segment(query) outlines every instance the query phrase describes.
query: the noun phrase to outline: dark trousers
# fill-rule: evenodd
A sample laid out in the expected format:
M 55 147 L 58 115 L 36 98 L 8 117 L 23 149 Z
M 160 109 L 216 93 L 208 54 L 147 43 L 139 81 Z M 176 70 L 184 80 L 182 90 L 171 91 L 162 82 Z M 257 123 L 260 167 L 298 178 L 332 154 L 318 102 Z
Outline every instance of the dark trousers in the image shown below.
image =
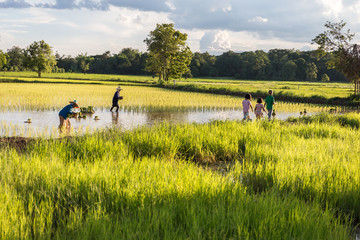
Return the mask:
M 111 111 L 114 109 L 112 108 L 116 108 L 116 112 L 118 112 L 119 107 L 118 103 L 113 103 L 113 104 L 110 110 Z

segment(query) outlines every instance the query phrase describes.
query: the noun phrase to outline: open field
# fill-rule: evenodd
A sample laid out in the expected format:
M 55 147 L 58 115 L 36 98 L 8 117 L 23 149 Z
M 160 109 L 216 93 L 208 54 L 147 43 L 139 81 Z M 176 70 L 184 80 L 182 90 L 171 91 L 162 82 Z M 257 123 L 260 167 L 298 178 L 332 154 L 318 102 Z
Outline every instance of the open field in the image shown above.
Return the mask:
M 29 81 L 54 81 L 57 79 L 58 81 L 71 80 L 97 81 L 97 83 L 104 82 L 126 82 L 151 83 L 157 79 L 150 76 L 143 76 L 121 75 L 102 74 L 98 74 L 68 73 L 43 73 L 41 78 L 37 78 L 37 73 L 33 72 L 0 72 L 0 79 L 9 79 L 9 80 L 18 78 Z
M 300 97 L 322 96 L 327 99 L 336 97 L 343 98 L 347 98 L 353 91 L 354 87 L 352 83 L 339 83 L 331 82 L 327 83 L 319 82 L 312 82 L 302 81 L 304 82 L 288 81 L 260 80 L 240 80 L 224 78 L 192 78 L 188 79 L 175 80 L 177 85 L 195 85 L 201 88 L 214 89 L 222 89 L 235 92 L 237 91 L 254 93 L 258 91 L 262 91 L 266 93 L 267 89 L 273 89 L 275 93 L 287 94 Z M 44 73 L 42 77 L 38 78 L 36 73 L 32 72 L 2 72 L 0 75 L 0 81 L 16 81 L 35 82 L 37 81 L 46 82 L 101 84 L 129 84 L 133 83 L 140 84 L 152 84 L 157 82 L 157 78 L 149 76 L 109 75 L 103 74 L 60 73 Z M 172 85 L 174 81 L 170 81 L 170 85 Z
M 112 97 L 115 91 L 116 86 L 110 85 L 76 84 L 26 83 L 1 83 L 2 92 L 0 94 L 0 111 L 45 110 L 59 110 L 68 103 L 68 101 L 76 99 L 81 106 L 92 106 L 100 108 L 110 108 Z M 174 111 L 194 109 L 241 109 L 243 97 L 209 94 L 192 92 L 176 91 L 170 89 L 166 89 L 146 86 L 124 86 L 124 90 L 121 93 L 125 98 L 119 102 L 122 108 L 131 110 L 144 109 L 148 111 L 161 110 Z M 281 111 L 298 112 L 303 111 L 305 107 L 309 112 L 329 111 L 330 107 L 305 104 L 278 102 L 275 108 Z
M 354 88 L 352 83 L 337 83 L 331 82 L 327 83 L 319 82 L 311 82 L 281 81 L 248 80 L 222 80 L 196 79 L 192 79 L 187 82 L 181 84 L 198 84 L 205 85 L 210 88 L 224 88 L 233 91 L 240 90 L 238 91 L 249 92 L 266 91 L 270 89 L 274 90 L 275 94 L 282 92 L 302 97 L 321 96 L 328 98 L 332 98 L 337 97 L 346 98 L 352 93 Z

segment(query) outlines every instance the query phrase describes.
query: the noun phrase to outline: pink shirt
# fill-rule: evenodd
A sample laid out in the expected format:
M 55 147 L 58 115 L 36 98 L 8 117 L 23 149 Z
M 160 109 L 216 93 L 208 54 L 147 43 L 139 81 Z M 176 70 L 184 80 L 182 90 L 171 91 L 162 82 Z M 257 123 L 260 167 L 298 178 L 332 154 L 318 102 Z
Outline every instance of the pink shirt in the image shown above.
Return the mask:
M 247 99 L 246 99 L 242 101 L 243 108 L 243 112 L 249 112 L 249 109 L 251 105 L 251 101 Z

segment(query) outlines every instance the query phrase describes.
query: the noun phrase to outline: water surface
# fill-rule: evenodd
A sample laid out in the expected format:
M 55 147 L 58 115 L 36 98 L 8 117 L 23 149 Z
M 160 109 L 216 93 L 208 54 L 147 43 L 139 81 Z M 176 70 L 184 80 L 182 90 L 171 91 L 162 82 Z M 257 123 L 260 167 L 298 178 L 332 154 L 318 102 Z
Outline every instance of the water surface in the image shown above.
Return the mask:
M 207 123 L 214 120 L 242 120 L 243 114 L 241 110 L 206 110 L 170 112 L 159 111 L 159 112 L 132 111 L 120 110 L 117 113 L 108 111 L 95 109 L 95 114 L 87 115 L 87 119 L 78 119 L 70 118 L 72 128 L 72 132 L 76 133 L 91 132 L 100 129 L 116 127 L 126 130 L 132 129 L 144 125 L 150 126 L 156 123 L 162 122 L 177 123 Z M 0 128 L 1 126 L 0 136 L 22 136 L 27 137 L 32 136 L 52 136 L 57 135 L 59 122 L 58 111 L 16 111 L 0 113 Z M 296 117 L 300 116 L 300 113 L 284 112 L 277 112 L 276 118 L 283 120 L 291 116 Z M 30 118 L 32 123 L 25 123 Z M 254 120 L 255 116 L 252 112 L 251 116 Z M 98 116 L 99 120 L 94 120 L 95 116 Z

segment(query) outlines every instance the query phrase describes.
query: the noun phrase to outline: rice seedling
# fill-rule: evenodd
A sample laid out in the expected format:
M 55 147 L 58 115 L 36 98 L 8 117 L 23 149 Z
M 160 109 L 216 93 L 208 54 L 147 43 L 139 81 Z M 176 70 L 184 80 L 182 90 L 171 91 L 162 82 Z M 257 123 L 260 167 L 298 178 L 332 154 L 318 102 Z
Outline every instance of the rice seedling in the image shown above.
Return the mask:
M 58 111 L 71 100 L 76 99 L 81 106 L 93 106 L 100 109 L 108 109 L 111 105 L 111 101 L 114 90 L 114 86 L 66 84 L 31 84 L 31 85 L 20 83 L 3 83 L 4 94 L 0 95 L 0 111 L 4 112 L 11 111 L 37 111 L 54 110 Z M 151 87 L 131 86 L 126 86 L 123 92 L 124 100 L 120 101 L 121 109 L 127 110 L 144 111 L 186 111 L 190 110 L 241 109 L 241 104 L 242 98 L 237 97 L 198 93 L 185 92 L 181 92 Z M 315 105 L 278 102 L 276 106 L 278 111 L 293 112 L 298 112 L 302 111 L 306 108 L 308 112 L 328 111 L 329 107 L 320 107 Z

